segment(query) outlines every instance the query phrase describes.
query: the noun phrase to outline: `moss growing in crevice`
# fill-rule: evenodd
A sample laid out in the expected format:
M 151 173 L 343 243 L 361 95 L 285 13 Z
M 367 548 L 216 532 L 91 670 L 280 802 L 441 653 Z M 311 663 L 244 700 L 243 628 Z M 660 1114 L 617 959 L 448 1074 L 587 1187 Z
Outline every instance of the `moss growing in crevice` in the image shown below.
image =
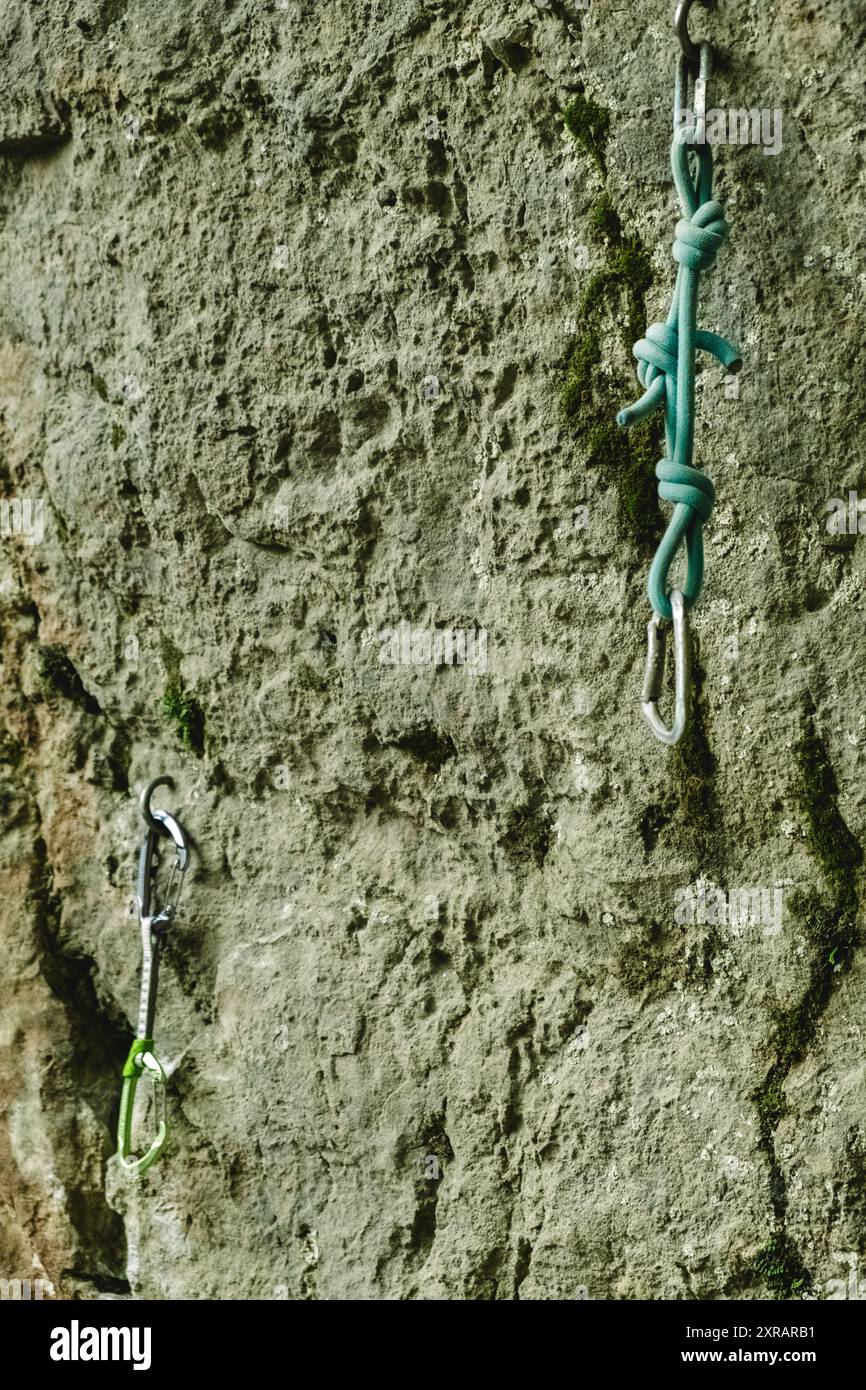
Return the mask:
M 658 505 L 654 469 L 663 452 L 661 416 L 656 417 L 627 432 L 616 426 L 616 415 L 624 399 L 634 392 L 634 382 L 626 379 L 624 374 L 614 377 L 604 370 L 602 344 L 606 317 L 615 316 L 623 318 L 623 342 L 628 351 L 644 330 L 646 315 L 645 298 L 653 278 L 649 258 L 638 236 L 625 236 L 619 216 L 606 192 L 596 202 L 588 215 L 591 235 L 606 248 L 606 263 L 590 278 L 580 305 L 581 329 L 566 362 L 560 400 L 563 414 L 588 451 L 586 467 L 603 466 L 617 489 L 617 510 L 620 532 L 646 553 L 655 546 L 661 534 L 662 520 Z
M 831 896 L 828 902 L 816 894 L 798 898 L 792 906 L 813 948 L 808 983 L 799 1001 L 776 1014 L 771 1039 L 773 1059 L 762 1083 L 753 1094 L 758 1120 L 761 1147 L 767 1156 L 771 1181 L 771 1196 L 776 1226 L 771 1239 L 755 1260 L 755 1267 L 772 1293 L 785 1298 L 801 1296 L 809 1287 L 809 1277 L 784 1232 L 787 1200 L 783 1174 L 775 1152 L 775 1129 L 788 1111 L 783 1086 L 792 1068 L 804 1058 L 815 1037 L 818 1024 L 832 994 L 837 976 L 847 969 L 859 940 L 857 917 L 859 906 L 857 879 L 864 852 L 844 820 L 838 806 L 838 787 L 824 742 L 816 731 L 812 710 L 807 710 L 803 731 L 796 748 L 798 802 L 807 822 L 809 842 Z
M 602 175 L 606 175 L 606 146 L 609 134 L 610 122 L 610 112 L 580 91 L 562 112 L 563 126 L 594 162 Z
M 646 295 L 652 283 L 652 270 L 650 257 L 638 235 L 624 235 L 621 222 L 608 195 L 604 193 L 589 212 L 589 223 L 592 234 L 606 244 L 607 260 L 604 266 L 593 274 L 584 292 L 580 311 L 586 318 L 607 303 L 615 306 L 624 303 L 626 312 L 622 335 L 624 345 L 629 352 L 637 339 L 643 336 L 646 325 Z
M 561 403 L 565 417 L 580 429 L 582 418 L 594 410 L 596 390 L 595 375 L 602 358 L 600 338 L 591 326 L 578 341 L 569 358 L 561 394 Z
M 858 898 L 856 886 L 856 872 L 862 863 L 863 855 L 862 849 L 843 819 L 838 807 L 838 785 L 824 745 L 814 728 L 813 716 L 809 712 L 801 739 L 797 746 L 798 788 L 802 808 L 807 821 L 809 842 L 832 896 L 835 912 L 840 915 L 856 913 Z
M 617 516 L 620 529 L 631 537 L 634 543 L 649 551 L 659 539 L 659 515 L 654 471 L 661 449 L 658 426 L 649 421 L 639 425 L 626 437 L 614 423 L 599 424 L 590 431 L 587 467 L 602 466 L 614 480 L 617 490 Z
M 756 1097 L 756 1105 L 758 1112 L 760 1130 L 763 1138 L 768 1131 L 774 1130 L 787 1111 L 787 1105 L 781 1083 L 781 1078 L 774 1075 L 768 1077 L 762 1090 Z
M 434 773 L 438 773 L 448 760 L 456 756 L 457 750 L 451 735 L 438 729 L 430 723 L 422 723 L 393 740 L 394 746 L 408 753 L 426 766 Z
M 162 712 L 167 719 L 174 724 L 176 733 L 183 745 L 198 756 L 203 755 L 204 747 L 205 715 L 198 701 L 178 684 L 170 683 L 166 688 L 161 705 Z
M 303 662 L 298 665 L 296 677 L 298 687 L 303 690 L 321 692 L 327 691 L 329 685 L 328 676 L 308 663 Z
M 645 808 L 639 820 L 638 826 L 645 851 L 648 855 L 654 850 L 659 834 L 669 822 L 670 818 L 669 808 L 665 805 L 657 803 L 653 803 Z
M 12 770 L 18 768 L 23 761 L 25 750 L 24 745 L 6 729 L 1 729 L 0 734 L 0 765 Z
M 603 238 L 614 247 L 621 244 L 623 235 L 621 221 L 608 194 L 604 193 L 595 203 L 589 214 L 589 223 L 591 231 L 597 236 Z
M 512 864 L 521 865 L 534 864 L 536 868 L 543 868 L 551 844 L 552 832 L 549 806 L 544 789 L 540 788 L 533 793 L 526 804 L 512 811 L 508 818 L 504 834 L 500 838 L 499 843 Z

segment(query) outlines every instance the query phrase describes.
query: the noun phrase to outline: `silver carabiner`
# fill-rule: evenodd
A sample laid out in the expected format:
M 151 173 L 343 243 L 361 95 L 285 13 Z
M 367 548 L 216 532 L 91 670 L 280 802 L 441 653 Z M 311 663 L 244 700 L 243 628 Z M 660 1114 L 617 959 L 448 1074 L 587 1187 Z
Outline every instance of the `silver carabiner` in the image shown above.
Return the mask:
M 140 853 L 137 898 L 140 917 L 168 923 L 176 910 L 185 874 L 189 864 L 190 848 L 186 833 L 173 816 L 164 811 L 151 809 L 150 798 L 154 788 L 163 785 L 174 788 L 173 780 L 165 776 L 155 779 L 146 786 L 140 798 L 141 813 L 148 829 Z M 165 892 L 163 906 L 158 914 L 151 911 L 152 877 L 155 851 L 162 837 L 172 840 L 176 851 L 176 857 Z
M 189 864 L 190 854 L 189 844 L 185 832 L 173 816 L 161 810 L 156 810 L 152 813 L 154 818 L 162 827 L 164 832 L 173 842 L 177 852 L 164 893 L 163 905 L 155 921 L 168 923 L 172 920 L 177 909 L 186 871 Z
M 674 641 L 675 665 L 675 709 L 673 725 L 669 728 L 663 722 L 657 707 L 663 688 L 668 620 L 654 612 L 647 629 L 648 641 L 647 665 L 641 696 L 641 710 L 657 739 L 668 745 L 674 745 L 680 740 L 687 726 L 690 709 L 691 675 L 691 659 L 689 634 L 683 594 L 678 588 L 670 592 Z

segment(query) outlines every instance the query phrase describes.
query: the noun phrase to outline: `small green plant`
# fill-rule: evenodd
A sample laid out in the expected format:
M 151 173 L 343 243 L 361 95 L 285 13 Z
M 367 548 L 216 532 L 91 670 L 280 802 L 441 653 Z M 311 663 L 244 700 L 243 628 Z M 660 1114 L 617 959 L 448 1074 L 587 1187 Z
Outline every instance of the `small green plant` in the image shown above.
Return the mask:
M 199 756 L 203 753 L 204 747 L 205 714 L 197 700 L 177 683 L 170 683 L 164 693 L 161 706 L 164 716 L 175 725 L 176 734 L 185 747 Z

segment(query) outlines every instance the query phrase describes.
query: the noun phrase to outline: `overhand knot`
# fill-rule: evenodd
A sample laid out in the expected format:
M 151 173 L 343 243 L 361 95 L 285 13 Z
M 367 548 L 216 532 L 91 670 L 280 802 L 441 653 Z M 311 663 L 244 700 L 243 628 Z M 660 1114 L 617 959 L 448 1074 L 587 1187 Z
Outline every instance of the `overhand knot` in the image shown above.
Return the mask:
M 673 257 L 680 264 L 697 271 L 709 270 L 714 264 L 716 257 L 728 236 L 729 224 L 725 221 L 723 206 L 712 199 L 700 205 L 689 219 L 682 219 L 677 223 L 673 248 Z
M 688 465 L 677 465 L 663 458 L 656 466 L 655 473 L 659 483 L 659 495 L 661 499 L 674 504 L 682 504 L 690 508 L 697 515 L 689 520 L 693 523 L 699 517 L 702 523 L 708 521 L 715 501 L 715 489 L 711 480 L 706 474 Z

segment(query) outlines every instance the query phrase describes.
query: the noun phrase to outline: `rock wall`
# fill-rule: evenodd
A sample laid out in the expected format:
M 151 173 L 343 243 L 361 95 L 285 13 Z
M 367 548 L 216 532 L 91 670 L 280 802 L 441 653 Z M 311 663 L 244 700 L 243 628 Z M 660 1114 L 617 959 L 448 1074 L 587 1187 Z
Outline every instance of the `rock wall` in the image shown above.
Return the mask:
M 59 1297 L 391 1299 L 770 1299 L 837 1295 L 866 1253 L 863 1014 L 866 967 L 858 939 L 863 797 L 862 549 L 854 526 L 827 530 L 828 504 L 862 485 L 864 0 L 724 2 L 690 20 L 720 53 L 710 104 L 780 113 L 783 146 L 721 145 L 716 170 L 732 237 L 702 289 L 700 322 L 743 346 L 739 379 L 701 359 L 696 456 L 717 484 L 704 594 L 693 619 L 699 699 L 690 738 L 674 752 L 654 742 L 639 717 L 649 563 L 663 525 L 652 472 L 661 447 L 657 425 L 619 433 L 614 412 L 637 396 L 630 345 L 670 304 L 677 209 L 668 156 L 674 56 L 671 2 L 423 3 L 4 0 L 0 8 L 0 392 L 3 878 L 0 1001 L 0 1277 L 48 1279 Z M 130 906 L 141 826 L 134 793 L 159 772 L 198 849 L 161 974 L 156 1051 L 169 1070 L 170 1149 L 140 1183 L 122 1181 L 112 1157 L 121 1068 L 134 1030 L 141 948 Z

